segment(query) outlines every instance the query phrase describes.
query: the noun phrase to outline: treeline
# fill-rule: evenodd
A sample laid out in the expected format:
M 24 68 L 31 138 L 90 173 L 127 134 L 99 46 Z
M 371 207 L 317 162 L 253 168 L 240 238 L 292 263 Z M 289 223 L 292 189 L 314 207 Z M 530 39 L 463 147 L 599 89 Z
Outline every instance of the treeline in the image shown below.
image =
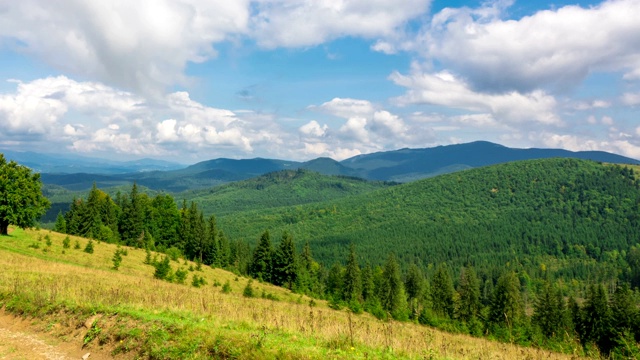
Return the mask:
M 65 233 L 95 239 L 102 241 L 164 252 L 170 250 L 177 251 L 186 258 L 208 265 L 227 267 L 231 265 L 242 268 L 242 260 L 249 258 L 250 248 L 243 243 L 231 242 L 217 226 L 215 216 L 205 217 L 195 203 L 183 201 L 179 209 L 172 195 L 159 194 L 152 198 L 143 193 L 139 193 L 135 182 L 129 194 L 118 193 L 114 199 L 94 185 L 85 199 L 75 199 L 66 213 L 58 216 L 53 230 Z

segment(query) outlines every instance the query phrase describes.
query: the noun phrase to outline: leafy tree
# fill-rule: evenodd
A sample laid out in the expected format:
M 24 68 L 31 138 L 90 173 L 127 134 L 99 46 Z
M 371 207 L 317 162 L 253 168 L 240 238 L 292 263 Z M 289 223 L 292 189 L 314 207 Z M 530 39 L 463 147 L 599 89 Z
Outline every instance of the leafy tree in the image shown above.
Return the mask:
M 455 301 L 454 296 L 455 292 L 452 279 L 449 273 L 446 263 L 441 263 L 437 268 L 436 272 L 433 277 L 431 283 L 431 297 L 432 309 L 436 314 L 450 318 L 453 318 L 455 307 Z
M 273 251 L 271 243 L 269 231 L 267 229 L 260 238 L 256 248 L 254 251 L 253 256 L 249 269 L 250 275 L 256 278 L 266 281 L 271 281 Z
M 295 247 L 293 242 L 293 238 L 286 230 L 282 235 L 282 239 L 274 254 L 273 259 L 272 282 L 276 285 L 280 286 L 285 285 L 291 290 L 297 275 L 296 256 Z
M 8 235 L 8 225 L 13 225 L 23 228 L 33 227 L 50 206 L 50 202 L 42 195 L 41 186 L 40 173 L 32 173 L 30 169 L 13 161 L 7 162 L 3 154 L 0 154 L 0 235 Z
M 424 304 L 424 299 L 426 288 L 425 280 L 422 273 L 415 263 L 412 263 L 409 267 L 405 282 L 405 287 L 408 299 L 410 310 L 410 316 L 412 319 L 416 319 L 422 311 Z
M 359 301 L 362 295 L 362 289 L 360 269 L 357 260 L 355 250 L 355 246 L 351 243 L 349 255 L 344 273 L 342 291 L 342 299 L 346 301 L 346 302 Z
M 401 277 L 400 269 L 395 256 L 392 252 L 385 263 L 385 264 L 382 276 L 382 283 L 379 289 L 380 293 L 379 295 L 383 309 L 389 312 L 394 319 L 401 320 L 406 320 L 408 317 L 408 306 L 406 300 L 406 296 L 403 283 Z
M 477 317 L 481 308 L 481 301 L 480 284 L 476 274 L 472 267 L 463 267 L 460 274 L 460 279 L 458 287 L 459 302 L 458 311 L 458 318 L 463 321 L 468 322 Z

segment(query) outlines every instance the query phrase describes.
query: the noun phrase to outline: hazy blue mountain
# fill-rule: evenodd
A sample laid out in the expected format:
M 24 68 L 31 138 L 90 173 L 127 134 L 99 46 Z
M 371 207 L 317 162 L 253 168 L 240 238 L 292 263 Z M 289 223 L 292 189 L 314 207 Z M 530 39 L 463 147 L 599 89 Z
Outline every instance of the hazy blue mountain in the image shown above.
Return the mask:
M 31 152 L 24 152 L 5 150 L 0 149 L 0 153 L 4 154 L 5 158 L 15 161 L 32 169 L 37 172 L 45 173 L 68 174 L 86 173 L 89 174 L 116 174 L 140 172 L 159 170 L 165 171 L 178 169 L 186 167 L 184 165 L 163 160 L 149 159 L 142 159 L 130 161 L 116 161 L 104 159 L 81 156 L 73 154 L 46 154 Z
M 406 182 L 460 170 L 520 160 L 551 158 L 574 158 L 613 163 L 640 164 L 638 160 L 610 153 L 599 151 L 589 151 L 575 152 L 559 149 L 521 149 L 509 148 L 501 145 L 483 141 L 468 143 L 420 149 L 404 149 L 360 155 L 344 160 L 341 164 L 357 171 L 359 176 L 367 179 Z

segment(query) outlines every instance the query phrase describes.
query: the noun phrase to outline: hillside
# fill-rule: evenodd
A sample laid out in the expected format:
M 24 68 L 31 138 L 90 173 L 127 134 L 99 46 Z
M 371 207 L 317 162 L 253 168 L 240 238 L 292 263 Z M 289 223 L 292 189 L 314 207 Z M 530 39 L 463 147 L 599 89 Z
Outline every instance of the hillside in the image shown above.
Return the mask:
M 614 265 L 601 263 L 637 243 L 640 236 L 640 194 L 637 181 L 628 169 L 588 161 L 571 159 L 549 159 L 516 162 L 458 172 L 360 195 L 327 202 L 279 209 L 249 211 L 220 217 L 218 223 L 231 238 L 253 242 L 264 229 L 286 229 L 294 235 L 299 244 L 309 241 L 315 256 L 327 265 L 342 259 L 348 243 L 354 243 L 359 254 L 373 264 L 381 264 L 388 253 L 395 252 L 404 264 L 416 263 L 425 269 L 442 261 L 448 261 L 456 268 L 469 263 L 489 275 L 495 276 L 492 271 L 510 262 L 518 264 L 534 274 L 544 262 L 554 273 L 571 278 L 608 278 L 617 272 Z
M 223 185 L 205 190 L 192 191 L 176 194 L 177 198 L 196 202 L 205 213 L 223 216 L 231 213 L 261 209 L 268 209 L 286 206 L 293 206 L 338 199 L 349 196 L 357 195 L 388 187 L 393 184 L 380 182 L 372 182 L 356 178 L 322 175 L 316 172 L 300 169 L 298 170 L 287 170 L 269 173 L 255 178 Z
M 267 292 L 272 299 L 250 298 L 242 295 L 248 280 L 223 270 L 204 267 L 202 271 L 188 271 L 187 284 L 183 285 L 154 279 L 152 267 L 144 264 L 145 250 L 123 247 L 127 252 L 118 271 L 112 268 L 112 258 L 117 246 L 96 242 L 93 254 L 62 246 L 64 235 L 52 232 L 14 230 L 10 236 L 0 237 L 0 311 L 29 320 L 30 331 L 58 338 L 57 342 L 82 353 L 91 352 L 91 358 L 200 359 L 208 358 L 243 359 L 349 359 L 373 358 L 414 359 L 428 357 L 434 359 L 468 359 L 477 358 L 510 359 L 517 357 L 567 359 L 571 356 L 460 335 L 452 335 L 410 323 L 382 322 L 366 314 L 354 315 L 348 312 L 331 310 L 321 301 L 312 302 L 307 298 L 276 287 L 252 282 L 256 294 Z M 194 274 L 203 277 L 208 284 L 195 288 L 188 284 Z M 194 263 L 171 261 L 173 269 L 195 267 Z M 87 239 L 70 237 L 71 244 L 78 242 L 83 248 L 87 243 Z M 222 283 L 228 284 L 229 292 L 222 291 Z

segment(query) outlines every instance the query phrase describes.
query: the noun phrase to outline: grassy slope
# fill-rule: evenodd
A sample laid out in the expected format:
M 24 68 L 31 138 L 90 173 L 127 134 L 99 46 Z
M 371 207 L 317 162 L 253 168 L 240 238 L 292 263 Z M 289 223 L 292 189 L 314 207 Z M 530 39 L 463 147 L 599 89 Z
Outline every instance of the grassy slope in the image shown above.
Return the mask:
M 151 266 L 143 264 L 145 252 L 129 248 L 119 271 L 112 270 L 111 258 L 117 247 L 109 244 L 96 244 L 94 255 L 72 249 L 77 239 L 84 248 L 87 239 L 71 237 L 72 248 L 63 253 L 62 242 L 64 235 L 51 232 L 14 230 L 10 236 L 0 238 L 0 306 L 15 314 L 32 317 L 46 331 L 70 342 L 85 343 L 87 350 L 102 348 L 111 351 L 114 356 L 126 358 L 136 357 L 166 359 L 199 358 L 255 358 L 314 359 L 337 358 L 440 358 L 455 359 L 570 358 L 562 355 L 458 335 L 445 334 L 428 328 L 406 323 L 381 322 L 367 315 L 350 315 L 343 311 L 330 310 L 321 302 L 310 308 L 308 299 L 276 287 L 253 283 L 258 293 L 264 290 L 281 298 L 277 301 L 242 297 L 241 293 L 248 280 L 222 270 L 206 268 L 201 273 L 209 284 L 201 288 L 169 283 L 153 279 Z M 221 283 L 229 280 L 233 291 L 227 295 L 212 285 L 216 280 Z M 44 238 L 48 233 L 53 244 L 48 247 Z M 30 248 L 31 244 L 39 244 L 39 249 Z
M 633 182 L 609 171 L 609 166 L 588 161 L 569 159 L 546 159 L 503 164 L 460 172 L 333 201 L 286 208 L 239 213 L 217 219 L 220 227 L 233 238 L 243 238 L 253 244 L 266 227 L 276 232 L 285 229 L 294 235 L 299 244 L 309 240 L 316 258 L 327 263 L 344 259 L 348 244 L 353 241 L 360 256 L 375 264 L 383 261 L 389 252 L 394 251 L 406 265 L 412 262 L 425 265 L 451 260 L 456 267 L 469 261 L 480 269 L 489 265 L 501 267 L 516 255 L 536 268 L 536 261 L 554 261 L 557 256 L 574 263 L 561 265 L 581 269 L 599 266 L 584 251 L 588 244 L 600 245 L 602 252 L 627 250 L 640 237 L 636 204 L 640 203 L 640 193 Z

